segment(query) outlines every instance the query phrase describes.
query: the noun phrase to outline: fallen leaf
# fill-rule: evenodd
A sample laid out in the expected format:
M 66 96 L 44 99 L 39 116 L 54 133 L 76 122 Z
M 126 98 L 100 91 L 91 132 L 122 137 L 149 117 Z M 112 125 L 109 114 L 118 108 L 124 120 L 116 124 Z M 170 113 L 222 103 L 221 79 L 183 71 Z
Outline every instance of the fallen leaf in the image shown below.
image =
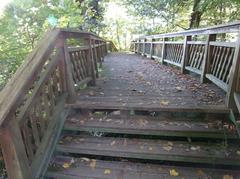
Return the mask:
M 116 141 L 112 141 L 110 145 L 112 146 L 115 145 Z
M 94 91 L 90 91 L 88 94 L 91 96 L 95 96 L 95 92 Z
M 182 88 L 178 86 L 176 88 L 177 91 L 182 91 Z
M 72 139 L 72 137 L 70 136 L 68 136 L 64 138 L 66 141 L 71 141 Z
M 89 161 L 91 160 L 89 158 L 83 157 L 79 159 L 83 160 L 82 161 L 90 162 Z
M 167 100 L 161 100 L 160 103 L 160 105 L 168 105 L 169 103 L 169 101 Z
M 64 168 L 65 168 L 65 169 L 70 167 L 72 165 L 69 163 L 65 163 L 61 166 Z
M 149 147 L 149 150 L 152 151 L 154 149 L 151 147 Z
M 93 171 L 96 167 L 96 160 L 92 159 L 90 163 L 90 167 L 92 168 Z
M 206 175 L 205 174 L 200 168 L 198 171 L 197 169 L 197 175 L 202 176 Z
M 168 151 L 168 152 L 172 150 L 172 146 L 163 146 L 162 148 L 167 151 Z
M 111 172 L 111 170 L 109 169 L 105 169 L 104 172 L 104 174 L 110 174 Z
M 170 169 L 169 173 L 170 173 L 171 176 L 179 176 L 179 173 L 174 169 Z
M 151 81 L 150 83 L 149 81 L 145 84 L 150 85 L 151 85 Z
M 194 151 L 198 151 L 197 150 L 199 151 L 200 150 L 200 146 L 196 146 L 196 147 L 193 146 L 192 145 L 190 149 Z
M 231 175 L 225 175 L 224 174 L 223 179 L 233 179 L 233 176 Z
M 238 155 L 240 155 L 240 150 L 239 150 L 235 153 Z
M 173 143 L 169 141 L 167 144 L 170 146 L 173 146 Z

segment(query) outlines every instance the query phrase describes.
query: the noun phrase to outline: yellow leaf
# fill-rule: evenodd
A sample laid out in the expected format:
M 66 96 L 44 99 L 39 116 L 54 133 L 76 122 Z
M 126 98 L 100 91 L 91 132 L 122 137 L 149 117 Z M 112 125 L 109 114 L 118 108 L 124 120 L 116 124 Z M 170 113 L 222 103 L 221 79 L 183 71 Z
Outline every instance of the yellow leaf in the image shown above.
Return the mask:
M 161 100 L 160 103 L 160 105 L 168 105 L 169 103 L 169 101 L 167 100 Z
M 90 167 L 94 170 L 96 166 L 96 160 L 92 159 L 90 163 Z
M 109 169 L 105 169 L 104 172 L 104 174 L 110 174 L 111 172 L 111 170 Z
M 179 176 L 179 173 L 174 169 L 170 169 L 169 173 L 170 173 L 171 176 Z
M 225 175 L 224 174 L 223 179 L 233 179 L 233 176 L 231 175 Z
M 65 169 L 70 167 L 72 165 L 69 163 L 65 163 L 61 166 L 64 168 L 65 168 Z

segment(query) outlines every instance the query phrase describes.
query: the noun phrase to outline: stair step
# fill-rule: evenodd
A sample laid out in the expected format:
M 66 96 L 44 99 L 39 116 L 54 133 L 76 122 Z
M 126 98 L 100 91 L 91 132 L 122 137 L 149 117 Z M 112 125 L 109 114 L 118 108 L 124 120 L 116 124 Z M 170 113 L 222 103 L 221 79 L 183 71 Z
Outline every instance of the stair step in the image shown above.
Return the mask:
M 222 138 L 226 137 L 231 138 L 237 138 L 237 134 L 236 131 L 229 128 L 230 124 L 225 123 L 221 120 L 214 120 L 214 121 L 202 119 L 183 118 L 167 116 L 152 116 L 136 115 L 132 116 L 110 115 L 97 116 L 89 115 L 83 115 L 79 113 L 68 117 L 65 123 L 64 128 L 65 130 L 78 131 L 96 131 L 110 133 L 130 134 L 139 135 L 147 135 L 170 136 L 186 137 L 217 138 Z
M 154 160 L 175 161 L 198 163 L 214 164 L 221 165 L 240 165 L 240 155 L 238 155 L 240 149 L 239 146 L 235 146 L 230 144 L 226 147 L 219 143 L 202 143 L 196 142 L 174 141 L 160 140 L 140 139 L 101 137 L 86 136 L 66 135 L 60 140 L 56 150 L 60 152 L 94 155 L 117 157 L 131 158 L 144 159 Z
M 211 169 L 186 167 L 170 166 L 155 164 L 148 164 L 127 162 L 109 161 L 98 160 L 86 158 L 75 158 L 63 156 L 59 156 L 54 157 L 52 164 L 49 169 L 46 175 L 48 178 L 52 178 L 77 179 L 136 179 L 157 179 L 162 178 L 166 179 L 181 178 L 189 179 L 198 178 L 210 178 L 221 179 L 228 176 L 234 178 L 240 178 L 240 172 L 233 170 Z
M 164 99 L 162 104 L 161 105 L 161 100 L 153 101 L 155 100 L 150 100 L 150 104 L 148 98 L 139 100 L 138 98 L 131 99 L 127 97 L 123 98 L 123 99 L 119 97 L 115 98 L 105 97 L 94 97 L 84 98 L 78 97 L 77 101 L 75 103 L 71 104 L 67 104 L 68 107 L 86 109 L 99 109 L 126 110 L 133 110 L 154 111 L 161 111 L 182 112 L 196 112 L 217 113 L 223 113 L 225 114 L 230 112 L 230 110 L 224 105 L 198 105 L 189 103 L 188 105 L 184 105 L 175 103 L 173 101 L 169 104 L 164 104 Z

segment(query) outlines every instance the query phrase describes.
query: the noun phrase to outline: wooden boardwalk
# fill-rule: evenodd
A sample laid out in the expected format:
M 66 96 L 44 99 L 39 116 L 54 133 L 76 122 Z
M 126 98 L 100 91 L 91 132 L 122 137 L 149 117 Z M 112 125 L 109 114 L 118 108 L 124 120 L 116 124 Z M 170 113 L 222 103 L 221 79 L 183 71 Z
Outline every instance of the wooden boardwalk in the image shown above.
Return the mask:
M 225 92 L 213 84 L 209 83 L 201 84 L 198 78 L 188 74 L 181 74 L 179 69 L 160 64 L 147 58 L 135 54 L 113 53 L 105 57 L 105 61 L 103 64 L 103 71 L 95 87 L 90 87 L 78 93 L 78 101 L 72 106 L 84 108 L 92 108 L 91 107 L 102 109 L 130 109 L 132 108 L 141 110 L 146 109 L 167 110 L 169 111 L 178 109 L 181 110 L 204 110 L 211 111 L 212 108 L 224 112 L 225 108 L 224 104 Z

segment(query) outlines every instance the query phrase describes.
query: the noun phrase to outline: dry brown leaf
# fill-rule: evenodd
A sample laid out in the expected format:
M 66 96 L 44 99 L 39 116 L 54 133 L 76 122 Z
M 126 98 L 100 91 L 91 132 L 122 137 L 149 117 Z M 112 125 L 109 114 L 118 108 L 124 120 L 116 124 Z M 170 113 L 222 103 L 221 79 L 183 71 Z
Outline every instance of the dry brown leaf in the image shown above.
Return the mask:
M 61 166 L 66 169 L 70 167 L 72 165 L 69 163 L 65 163 Z
M 177 85 L 176 90 L 181 91 L 182 91 L 182 88 L 178 86 Z
M 174 169 L 170 169 L 170 171 L 169 172 L 171 176 L 176 176 L 174 177 L 179 176 L 179 173 Z
M 89 164 L 93 171 L 96 167 L 96 160 L 92 159 L 90 163 L 91 164 Z
M 109 169 L 105 169 L 104 172 L 104 174 L 110 174 L 111 172 L 111 170 Z
M 151 147 L 147 148 L 151 151 L 154 149 Z
M 200 168 L 198 171 L 197 169 L 197 175 L 202 176 L 206 175 L 205 174 Z
M 160 103 L 160 105 L 168 105 L 169 103 L 169 101 L 167 100 L 161 100 Z
M 233 179 L 233 176 L 231 175 L 225 175 L 224 174 L 223 179 Z

